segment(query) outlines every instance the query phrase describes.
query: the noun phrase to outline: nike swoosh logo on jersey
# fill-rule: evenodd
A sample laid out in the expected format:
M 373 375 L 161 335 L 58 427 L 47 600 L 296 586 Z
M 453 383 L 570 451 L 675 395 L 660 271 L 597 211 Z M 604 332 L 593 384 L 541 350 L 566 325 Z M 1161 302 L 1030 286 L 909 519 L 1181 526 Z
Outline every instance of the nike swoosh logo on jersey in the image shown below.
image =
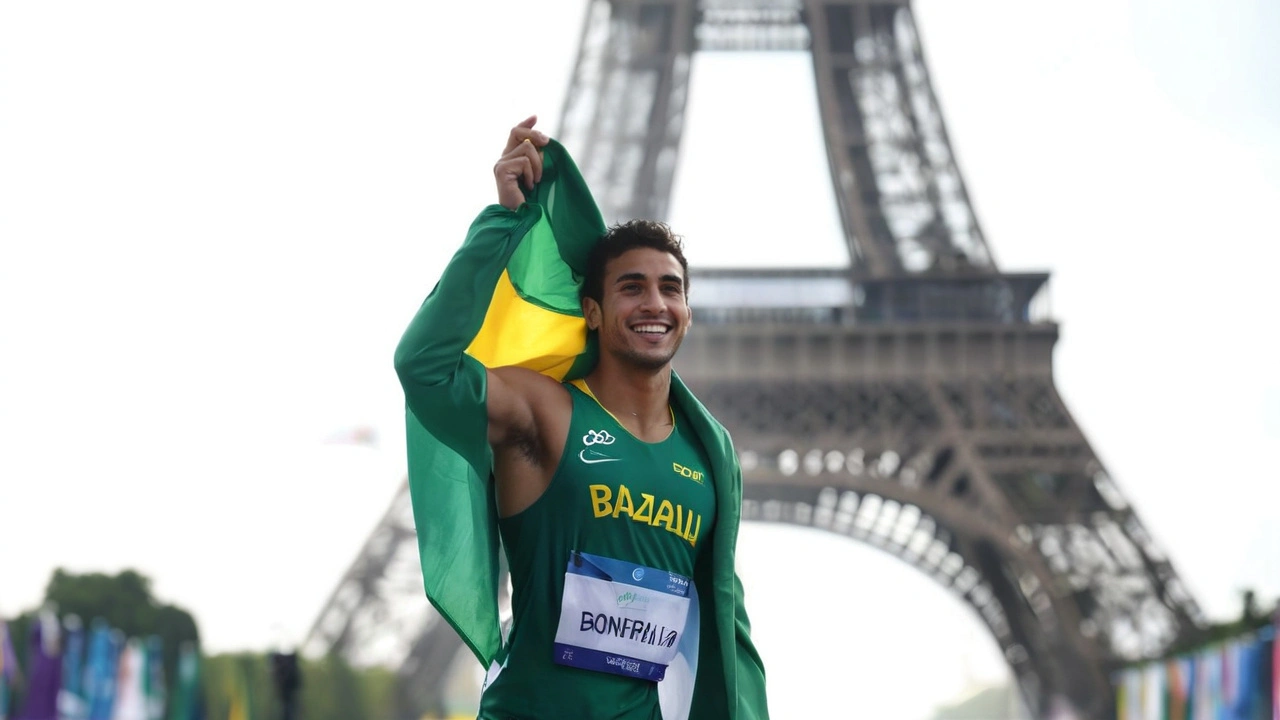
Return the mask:
M 621 458 L 611 458 L 603 455 L 595 451 L 590 451 L 594 459 L 589 459 L 587 455 L 588 451 L 587 449 L 582 449 L 579 454 L 579 458 L 583 463 L 590 464 L 619 461 Z

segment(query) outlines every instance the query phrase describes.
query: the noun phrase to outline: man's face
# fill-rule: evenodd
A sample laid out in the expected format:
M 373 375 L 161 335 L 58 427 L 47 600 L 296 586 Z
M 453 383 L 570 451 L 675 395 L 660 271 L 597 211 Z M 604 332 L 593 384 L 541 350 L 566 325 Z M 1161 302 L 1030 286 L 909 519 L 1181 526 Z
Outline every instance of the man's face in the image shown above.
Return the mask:
M 601 351 L 625 363 L 652 370 L 660 369 L 672 360 L 689 326 L 692 317 L 685 297 L 683 271 L 677 259 L 669 253 L 649 248 L 635 248 L 608 262 L 605 266 L 602 293 L 602 303 L 598 304 L 591 298 L 584 299 L 584 312 L 590 328 L 598 330 Z

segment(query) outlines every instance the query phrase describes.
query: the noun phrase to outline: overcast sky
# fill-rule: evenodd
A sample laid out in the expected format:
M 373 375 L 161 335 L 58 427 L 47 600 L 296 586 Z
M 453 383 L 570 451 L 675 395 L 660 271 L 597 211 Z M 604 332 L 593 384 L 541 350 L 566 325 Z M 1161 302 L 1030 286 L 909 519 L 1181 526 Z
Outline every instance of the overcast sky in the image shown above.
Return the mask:
M 403 477 L 402 401 L 390 358 L 400 333 L 479 209 L 493 200 L 491 168 L 510 125 L 535 111 L 553 132 L 578 39 L 583 2 L 352 3 L 266 0 L 184 4 L 157 2 L 3 3 L 0 17 L 0 615 L 36 604 L 53 567 L 110 571 L 133 566 L 153 577 L 159 597 L 194 610 L 211 651 L 298 641 Z M 981 223 L 1003 270 L 1050 270 L 1053 314 L 1062 324 L 1055 381 L 1103 461 L 1213 618 L 1236 615 L 1243 587 L 1280 595 L 1280 485 L 1273 457 L 1280 445 L 1275 208 L 1280 207 L 1280 6 L 1264 1 L 918 0 L 916 10 L 935 84 Z M 906 701 L 908 718 L 1002 670 L 993 645 L 967 608 L 917 573 L 874 551 L 810 530 L 746 526 L 739 559 L 778 717 L 810 715 L 851 697 L 869 714 Z M 670 221 L 685 236 L 695 266 L 845 263 L 805 55 L 699 57 Z M 325 444 L 330 435 L 365 425 L 377 431 L 376 448 Z M 908 666 L 930 678 L 922 688 L 905 677 Z M 777 660 L 804 652 L 810 664 Z

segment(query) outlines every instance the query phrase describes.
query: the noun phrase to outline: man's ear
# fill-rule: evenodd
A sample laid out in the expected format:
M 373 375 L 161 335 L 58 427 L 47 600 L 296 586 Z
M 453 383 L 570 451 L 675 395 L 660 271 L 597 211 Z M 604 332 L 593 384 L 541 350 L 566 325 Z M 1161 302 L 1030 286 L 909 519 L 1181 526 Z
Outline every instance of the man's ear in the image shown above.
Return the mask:
M 586 321 L 589 330 L 598 330 L 602 321 L 602 311 L 600 305 L 594 298 L 588 297 L 584 297 L 581 302 L 583 316 Z

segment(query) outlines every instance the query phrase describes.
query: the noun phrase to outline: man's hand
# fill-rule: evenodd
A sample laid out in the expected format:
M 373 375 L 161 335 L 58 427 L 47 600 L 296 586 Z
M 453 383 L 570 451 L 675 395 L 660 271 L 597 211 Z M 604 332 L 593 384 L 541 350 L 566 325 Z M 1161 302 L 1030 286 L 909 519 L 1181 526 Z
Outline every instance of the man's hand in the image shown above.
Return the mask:
M 524 120 L 512 129 L 503 155 L 495 165 L 494 170 L 498 193 L 498 204 L 515 211 L 524 201 L 521 185 L 530 190 L 541 180 L 543 165 L 539 149 L 547 144 L 549 137 L 543 133 L 532 128 L 537 121 L 536 114 Z

